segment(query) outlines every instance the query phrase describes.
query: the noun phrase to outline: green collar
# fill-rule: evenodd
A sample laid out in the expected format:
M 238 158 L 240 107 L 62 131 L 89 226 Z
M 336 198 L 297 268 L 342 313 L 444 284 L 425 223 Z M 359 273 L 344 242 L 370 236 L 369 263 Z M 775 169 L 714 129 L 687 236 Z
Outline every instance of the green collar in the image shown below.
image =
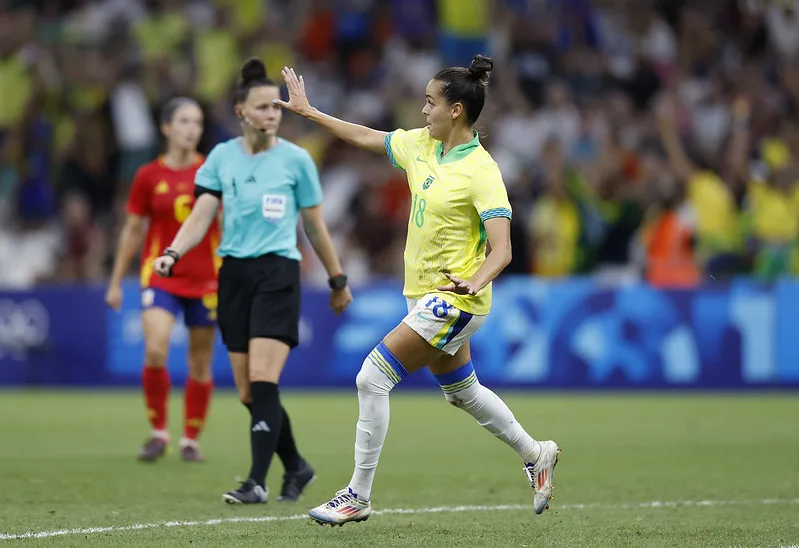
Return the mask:
M 439 164 L 445 164 L 461 160 L 467 156 L 480 145 L 480 143 L 477 131 L 473 131 L 474 136 L 471 141 L 454 147 L 444 156 L 443 153 L 443 141 L 439 142 L 436 148 L 436 158 Z

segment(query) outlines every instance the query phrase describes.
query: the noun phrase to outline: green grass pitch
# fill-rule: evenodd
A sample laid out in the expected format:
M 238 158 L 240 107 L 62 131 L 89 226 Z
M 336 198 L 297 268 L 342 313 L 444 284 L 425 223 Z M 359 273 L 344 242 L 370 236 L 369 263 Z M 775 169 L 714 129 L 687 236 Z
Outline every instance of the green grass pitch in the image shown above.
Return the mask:
M 391 425 L 375 484 L 372 507 L 379 512 L 366 522 L 333 529 L 312 524 L 302 515 L 347 484 L 351 472 L 357 401 L 354 393 L 283 393 L 303 453 L 318 470 L 318 478 L 299 503 L 241 507 L 224 506 L 221 497 L 248 468 L 248 417 L 232 391 L 217 392 L 203 441 L 207 464 L 183 464 L 175 451 L 156 464 L 137 463 L 134 457 L 147 432 L 141 396 L 135 391 L 64 392 L 0 391 L 0 545 L 87 546 L 423 546 L 799 546 L 799 398 L 794 394 L 725 395 L 504 393 L 519 421 L 536 437 L 556 440 L 564 451 L 555 475 L 556 495 L 551 510 L 538 517 L 531 511 L 531 492 L 514 453 L 437 394 L 400 391 L 392 397 Z M 181 395 L 176 392 L 170 404 L 173 439 L 180 438 Z M 276 459 L 268 480 L 274 498 L 278 490 L 283 469 Z M 38 538 L 12 538 L 25 533 L 39 533 Z

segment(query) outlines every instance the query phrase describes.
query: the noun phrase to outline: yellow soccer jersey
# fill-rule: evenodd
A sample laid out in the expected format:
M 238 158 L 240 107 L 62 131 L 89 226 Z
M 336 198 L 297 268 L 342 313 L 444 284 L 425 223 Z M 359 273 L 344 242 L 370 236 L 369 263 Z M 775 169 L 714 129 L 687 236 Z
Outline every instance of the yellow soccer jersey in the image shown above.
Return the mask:
M 471 142 L 455 147 L 442 158 L 443 143 L 431 138 L 427 128 L 406 131 L 399 129 L 388 134 L 385 140 L 387 154 L 393 165 L 406 170 L 411 194 L 411 207 L 404 258 L 405 270 L 405 297 L 419 299 L 427 294 L 440 294 L 462 311 L 479 315 L 488 314 L 491 304 L 491 284 L 474 296 L 459 296 L 438 292 L 436 287 L 450 283 L 445 274 L 465 279 L 471 278 L 484 262 L 487 238 L 483 222 L 494 217 L 511 218 L 511 208 L 498 166 L 487 151 L 481 146 L 476 133 Z

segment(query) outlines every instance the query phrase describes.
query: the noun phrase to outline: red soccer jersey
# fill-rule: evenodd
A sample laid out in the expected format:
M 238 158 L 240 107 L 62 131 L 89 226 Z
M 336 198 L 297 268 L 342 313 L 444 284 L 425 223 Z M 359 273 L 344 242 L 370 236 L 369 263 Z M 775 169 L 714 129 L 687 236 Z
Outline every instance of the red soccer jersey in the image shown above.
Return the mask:
M 149 223 L 141 263 L 141 287 L 157 288 L 179 297 L 194 298 L 212 298 L 217 290 L 217 276 L 221 260 L 216 254 L 220 239 L 220 230 L 218 222 L 214 221 L 200 244 L 184 255 L 176 265 L 170 278 L 159 277 L 153 270 L 153 262 L 173 240 L 183 222 L 187 219 L 196 200 L 194 196 L 194 180 L 196 172 L 205 160 L 201 155 L 192 166 L 179 170 L 168 168 L 160 158 L 141 167 L 135 175 L 127 205 L 127 213 L 149 218 Z

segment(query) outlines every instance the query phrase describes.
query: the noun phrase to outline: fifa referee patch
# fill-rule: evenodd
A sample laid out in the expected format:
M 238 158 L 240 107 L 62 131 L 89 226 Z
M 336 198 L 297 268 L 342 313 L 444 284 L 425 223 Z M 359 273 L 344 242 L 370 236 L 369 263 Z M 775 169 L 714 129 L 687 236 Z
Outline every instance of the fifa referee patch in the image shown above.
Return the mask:
M 264 218 L 268 221 L 278 221 L 284 217 L 286 212 L 286 197 L 281 195 L 265 194 L 262 201 L 262 213 Z

